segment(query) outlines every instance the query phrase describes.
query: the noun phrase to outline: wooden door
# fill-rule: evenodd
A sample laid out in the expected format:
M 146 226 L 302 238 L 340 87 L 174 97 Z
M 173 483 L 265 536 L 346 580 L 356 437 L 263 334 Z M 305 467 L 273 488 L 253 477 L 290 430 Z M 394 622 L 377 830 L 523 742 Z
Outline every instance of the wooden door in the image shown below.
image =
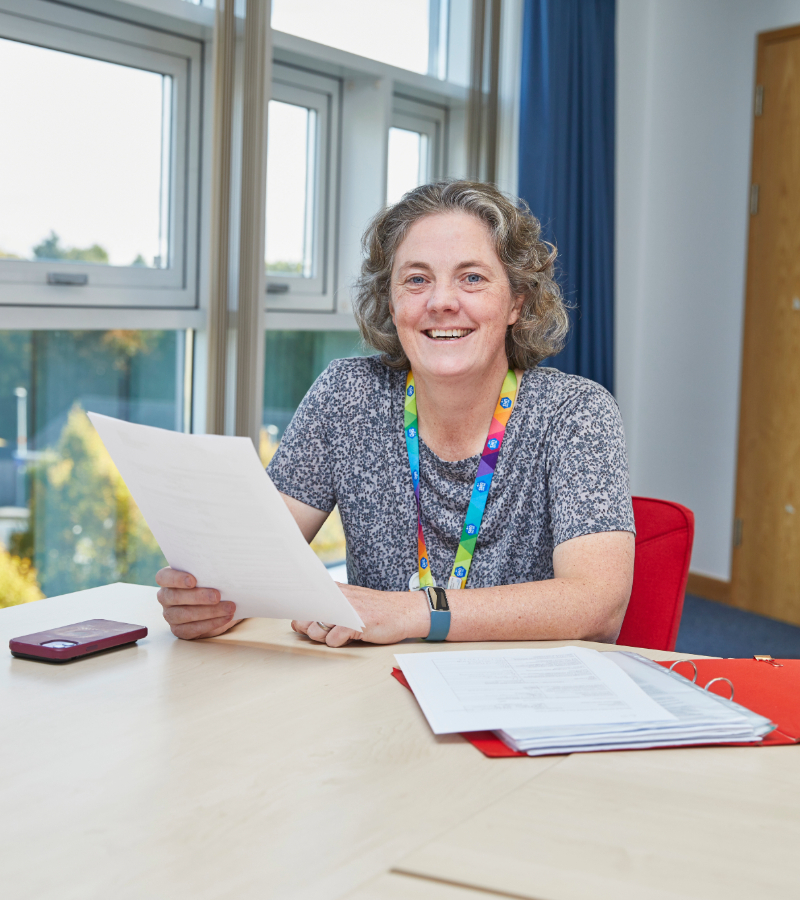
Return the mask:
M 759 35 L 755 98 L 750 229 L 749 238 L 732 583 L 732 603 L 738 607 L 800 625 L 800 27 Z

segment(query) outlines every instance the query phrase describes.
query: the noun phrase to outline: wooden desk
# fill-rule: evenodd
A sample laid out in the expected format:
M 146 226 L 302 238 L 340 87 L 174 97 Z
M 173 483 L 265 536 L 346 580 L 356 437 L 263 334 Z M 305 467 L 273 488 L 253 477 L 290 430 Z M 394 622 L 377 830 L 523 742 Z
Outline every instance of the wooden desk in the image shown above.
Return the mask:
M 767 749 L 731 748 L 575 754 L 397 863 L 396 872 L 434 878 L 532 900 L 643 900 L 671 898 L 711 898 L 723 900 L 800 896 L 800 757 L 797 747 L 775 747 Z
M 599 873 L 610 886 L 636 884 L 640 896 L 678 897 L 663 869 L 681 853 L 659 854 L 660 837 L 699 830 L 693 865 L 713 879 L 715 866 L 701 861 L 718 843 L 708 832 L 740 825 L 749 840 L 758 826 L 797 839 L 796 748 L 691 750 L 489 761 L 458 736 L 434 738 L 413 698 L 389 676 L 397 647 L 353 646 L 337 650 L 310 644 L 281 622 L 251 619 L 217 640 L 192 643 L 175 641 L 161 618 L 153 587 L 115 585 L 0 611 L 0 640 L 97 616 L 147 625 L 151 634 L 137 646 L 58 666 L 4 657 L 1 671 L 3 735 L 0 745 L 0 881 L 5 896 L 17 898 L 292 898 L 408 898 L 412 900 L 464 900 L 510 889 L 504 875 L 509 859 L 517 860 L 514 894 L 539 898 L 603 896 L 571 876 L 589 872 L 609 853 L 612 859 Z M 490 839 L 499 822 L 515 822 L 524 837 L 504 850 Z M 764 867 L 762 885 L 772 885 L 765 865 L 782 865 L 781 839 L 776 839 Z M 760 874 L 762 863 L 749 853 L 738 853 L 739 870 Z M 713 792 L 696 796 L 711 770 L 721 773 Z M 434 866 L 425 848 L 442 845 L 444 869 Z M 429 651 L 428 644 L 409 643 L 401 651 Z M 536 841 L 546 847 L 547 866 L 537 857 Z M 718 896 L 691 889 L 684 897 Z M 651 879 L 661 893 L 646 893 Z

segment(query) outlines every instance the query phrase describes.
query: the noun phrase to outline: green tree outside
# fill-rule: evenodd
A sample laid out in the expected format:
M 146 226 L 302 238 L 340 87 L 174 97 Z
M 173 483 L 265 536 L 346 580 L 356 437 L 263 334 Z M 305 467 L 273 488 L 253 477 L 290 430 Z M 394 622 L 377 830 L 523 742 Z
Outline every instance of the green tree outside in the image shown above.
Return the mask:
M 267 274 L 285 274 L 299 276 L 303 274 L 303 262 L 275 261 L 273 262 L 265 261 L 265 265 Z
M 107 251 L 98 244 L 94 244 L 87 248 L 67 248 L 62 246 L 59 237 L 52 229 L 49 235 L 33 248 L 34 257 L 39 260 L 57 260 L 80 261 L 98 264 L 109 264 L 109 257 Z
M 28 530 L 12 536 L 11 553 L 34 561 L 44 595 L 51 596 L 118 581 L 153 584 L 156 571 L 166 564 L 160 549 L 98 435 L 78 404 L 71 409 L 57 445 L 29 468 L 30 489 Z
M 44 596 L 38 586 L 36 570 L 32 567 L 29 559 L 19 557 L 9 553 L 0 544 L 0 608 L 4 608 L 34 601 L 40 599 Z

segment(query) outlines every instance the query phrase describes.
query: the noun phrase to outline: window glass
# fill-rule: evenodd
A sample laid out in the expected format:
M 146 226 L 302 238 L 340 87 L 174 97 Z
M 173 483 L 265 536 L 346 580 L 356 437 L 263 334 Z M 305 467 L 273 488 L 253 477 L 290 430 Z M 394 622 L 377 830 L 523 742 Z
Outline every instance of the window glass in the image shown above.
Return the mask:
M 269 104 L 269 116 L 267 170 L 266 267 L 268 275 L 313 278 L 313 251 L 316 154 L 317 114 L 315 110 L 293 104 L 272 100 Z
M 338 168 L 338 135 L 340 80 L 274 62 L 267 154 L 266 243 L 267 309 L 334 311 L 335 240 L 337 207 L 334 201 Z
M 430 0 L 338 0 L 335 4 L 325 0 L 272 0 L 272 28 L 415 72 L 424 73 L 429 72 Z
M 365 349 L 357 332 L 335 331 L 322 332 L 308 331 L 266 331 L 265 355 L 264 410 L 260 446 L 261 461 L 266 465 L 275 453 L 282 435 L 303 398 L 317 377 L 333 359 L 367 355 L 375 351 Z M 333 512 L 313 542 L 312 547 L 326 565 L 331 566 L 342 563 L 345 558 L 345 541 L 338 510 Z M 344 574 L 337 572 L 336 576 L 341 580 Z
M 84 589 L 115 581 L 154 584 L 155 573 L 166 561 L 85 412 L 91 410 L 131 421 L 171 429 L 184 429 L 184 388 L 192 341 L 185 332 L 165 331 L 0 331 L 0 589 L 0 606 Z
M 428 181 L 429 140 L 428 135 L 396 127 L 390 127 L 389 132 L 387 178 L 387 204 L 393 204 L 400 200 L 404 193 Z
M 0 257 L 27 260 L 57 260 L 115 266 L 168 267 L 172 92 L 171 76 L 0 38 L 0 84 L 14 87 L 3 91 L 2 124 L 4 134 L 14 138 L 0 141 Z

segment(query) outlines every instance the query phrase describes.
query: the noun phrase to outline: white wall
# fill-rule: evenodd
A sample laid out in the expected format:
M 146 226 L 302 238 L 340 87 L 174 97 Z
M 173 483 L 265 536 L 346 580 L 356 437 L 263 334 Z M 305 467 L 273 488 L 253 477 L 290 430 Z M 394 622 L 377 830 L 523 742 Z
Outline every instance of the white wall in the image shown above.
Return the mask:
M 673 499 L 690 507 L 697 517 L 692 571 L 727 580 L 730 572 L 749 191 L 749 176 L 756 33 L 800 23 L 800 0 L 617 0 L 617 61 L 616 392 L 627 430 L 633 494 Z

